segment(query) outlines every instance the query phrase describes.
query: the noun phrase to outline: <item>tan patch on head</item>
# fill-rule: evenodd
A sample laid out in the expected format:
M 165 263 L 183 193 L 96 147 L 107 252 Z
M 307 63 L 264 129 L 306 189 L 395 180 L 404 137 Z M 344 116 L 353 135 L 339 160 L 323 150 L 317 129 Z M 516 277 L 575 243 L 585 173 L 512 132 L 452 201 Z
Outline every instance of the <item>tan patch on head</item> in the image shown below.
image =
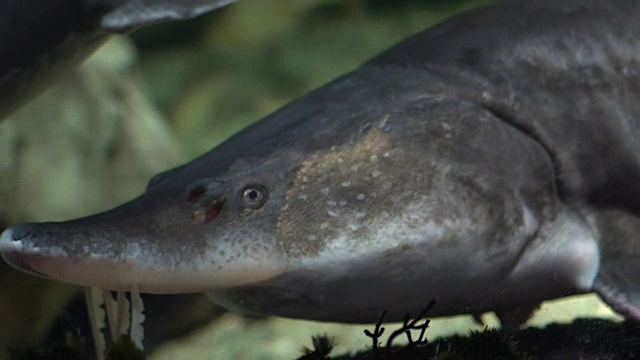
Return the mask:
M 407 151 L 408 146 L 401 148 L 393 144 L 388 133 L 375 127 L 356 142 L 332 148 L 323 153 L 315 153 L 307 160 L 303 162 L 292 185 L 286 194 L 286 204 L 281 210 L 278 222 L 278 230 L 284 251 L 290 256 L 297 257 L 312 256 L 319 253 L 337 238 L 345 238 L 355 246 L 364 246 L 363 242 L 368 241 L 367 231 L 372 222 L 380 222 L 391 218 L 395 212 L 404 207 L 408 199 L 416 195 L 416 187 L 424 189 L 427 185 L 414 159 Z

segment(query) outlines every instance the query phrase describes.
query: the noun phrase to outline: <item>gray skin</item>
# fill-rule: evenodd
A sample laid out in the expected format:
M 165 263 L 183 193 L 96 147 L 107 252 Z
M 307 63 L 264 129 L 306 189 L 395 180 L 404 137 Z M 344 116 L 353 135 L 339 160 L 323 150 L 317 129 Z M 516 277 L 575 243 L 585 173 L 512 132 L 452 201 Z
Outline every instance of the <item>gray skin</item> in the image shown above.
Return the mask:
M 143 26 L 167 21 L 188 19 L 229 4 L 236 0 L 1 0 L 0 5 L 0 74 L 0 121 L 42 91 L 50 84 L 79 64 L 107 39 L 110 33 L 126 33 Z
M 578 1 L 509 1 L 450 21 L 410 38 L 352 72 L 282 108 L 194 161 L 154 177 L 142 196 L 108 212 L 68 222 L 17 225 L 2 233 L 0 249 L 5 260 L 19 269 L 56 280 L 115 290 L 129 290 L 135 282 L 144 293 L 208 292 L 215 303 L 239 312 L 341 322 L 375 322 L 384 308 L 388 320 L 399 320 L 407 313 L 416 313 L 434 298 L 437 302 L 430 316 L 497 311 L 502 314 L 536 306 L 541 301 L 594 290 L 615 309 L 631 319 L 640 320 L 640 20 L 640 3 L 634 0 Z

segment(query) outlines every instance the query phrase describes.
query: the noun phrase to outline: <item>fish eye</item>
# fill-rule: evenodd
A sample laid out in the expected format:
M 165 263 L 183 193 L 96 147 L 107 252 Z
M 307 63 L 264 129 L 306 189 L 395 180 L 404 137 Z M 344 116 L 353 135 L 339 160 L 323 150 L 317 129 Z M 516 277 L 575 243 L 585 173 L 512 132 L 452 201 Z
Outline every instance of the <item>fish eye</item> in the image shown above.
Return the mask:
M 248 185 L 242 190 L 241 195 L 242 202 L 245 208 L 257 209 L 263 206 L 267 199 L 267 192 L 265 188 L 259 185 Z

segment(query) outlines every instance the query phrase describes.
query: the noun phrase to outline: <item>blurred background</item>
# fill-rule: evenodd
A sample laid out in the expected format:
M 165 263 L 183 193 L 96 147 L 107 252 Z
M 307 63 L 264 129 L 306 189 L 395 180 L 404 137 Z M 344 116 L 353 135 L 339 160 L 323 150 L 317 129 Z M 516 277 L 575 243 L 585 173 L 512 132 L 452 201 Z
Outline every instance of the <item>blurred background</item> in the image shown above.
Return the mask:
M 192 159 L 216 146 L 239 130 L 307 92 L 355 68 L 369 58 L 411 34 L 424 30 L 458 13 L 492 2 L 487 0 L 241 0 L 236 4 L 187 22 L 164 24 L 142 29 L 127 37 L 115 37 L 82 67 L 0 125 L 0 230 L 19 222 L 64 220 L 111 208 L 141 193 L 152 175 Z M 147 320 L 149 339 L 156 347 L 151 359 L 262 359 L 298 357 L 301 346 L 311 346 L 311 335 L 327 333 L 338 341 L 337 353 L 364 348 L 370 341 L 361 332 L 366 327 L 314 323 L 282 319 L 249 319 L 219 311 L 199 296 L 151 299 Z M 35 344 L 54 333 L 78 329 L 86 316 L 81 304 L 73 308 L 67 304 L 78 296 L 78 287 L 54 283 L 17 273 L 2 262 L 0 266 L 0 322 L 0 346 L 11 344 Z M 468 332 L 469 327 L 481 328 L 467 316 L 432 322 L 429 336 Z M 600 316 L 611 316 L 607 309 L 592 298 L 581 298 L 569 308 Z M 567 321 L 575 315 L 566 309 L 554 311 L 543 306 L 543 317 Z M 495 325 L 495 317 L 488 315 L 482 318 Z M 161 345 L 165 339 L 183 338 Z
M 490 3 L 486 0 L 283 0 L 275 1 L 243 0 L 238 3 L 187 23 L 170 23 L 143 29 L 134 33 L 132 38 L 139 50 L 138 66 L 149 95 L 166 117 L 182 148 L 192 156 L 206 151 L 250 123 L 257 120 L 293 99 L 357 67 L 369 58 L 411 34 L 427 28 L 461 11 Z

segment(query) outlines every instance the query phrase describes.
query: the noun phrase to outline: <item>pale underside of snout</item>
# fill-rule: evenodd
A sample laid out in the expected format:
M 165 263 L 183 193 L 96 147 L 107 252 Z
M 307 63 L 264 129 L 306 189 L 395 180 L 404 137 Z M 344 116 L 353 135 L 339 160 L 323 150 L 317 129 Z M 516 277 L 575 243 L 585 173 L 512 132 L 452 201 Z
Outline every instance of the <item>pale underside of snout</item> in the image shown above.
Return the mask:
M 282 264 L 267 251 L 262 252 L 263 257 L 245 256 L 231 260 L 220 257 L 220 252 L 204 252 L 188 259 L 173 257 L 157 256 L 157 251 L 149 251 L 134 242 L 118 253 L 94 253 L 74 254 L 59 246 L 35 246 L 32 238 L 24 238 L 16 239 L 14 230 L 10 227 L 0 236 L 0 252 L 7 263 L 20 270 L 39 276 L 58 281 L 116 291 L 129 291 L 133 284 L 138 284 L 141 293 L 169 294 L 203 292 L 214 289 L 221 289 L 263 281 L 278 275 L 284 270 Z M 46 239 L 40 238 L 38 244 L 47 243 Z

